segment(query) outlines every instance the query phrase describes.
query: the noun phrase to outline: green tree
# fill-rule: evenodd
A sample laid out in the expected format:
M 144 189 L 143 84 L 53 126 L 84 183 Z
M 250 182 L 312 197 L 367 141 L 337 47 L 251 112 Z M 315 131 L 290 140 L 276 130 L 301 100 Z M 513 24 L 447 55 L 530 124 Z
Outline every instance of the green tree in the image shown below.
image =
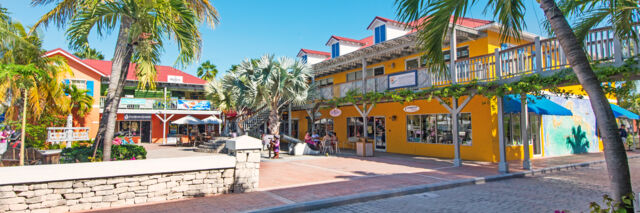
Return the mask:
M 204 62 L 203 62 L 197 70 L 197 76 L 201 78 L 206 81 L 209 81 L 215 78 L 218 72 L 218 71 L 215 65 L 213 64 L 208 60 Z
M 613 113 L 601 85 L 594 72 L 580 41 L 569 24 L 563 13 L 554 0 L 538 0 L 540 7 L 543 11 L 551 29 L 555 34 L 570 64 L 580 83 L 588 95 L 595 114 L 604 144 L 605 158 L 611 182 L 612 194 L 616 201 L 620 201 L 621 197 L 631 192 L 630 175 L 626 153 L 618 133 L 617 126 Z M 420 21 L 417 27 L 420 46 L 424 49 L 427 66 L 441 72 L 447 69 L 441 52 L 443 41 L 451 27 L 455 27 L 458 19 L 466 14 L 468 8 L 474 8 L 478 2 L 474 0 L 459 1 L 455 0 L 429 1 L 421 0 L 396 0 L 398 16 L 405 22 Z M 521 0 L 488 0 L 484 10 L 492 13 L 494 17 L 501 25 L 501 40 L 506 41 L 512 38 L 519 39 L 523 28 L 526 26 L 524 20 L 525 2 Z M 424 17 L 428 17 L 428 21 L 422 21 Z M 583 0 L 587 1 L 598 1 L 596 0 Z
M 74 51 L 74 55 L 82 59 L 89 59 L 100 60 L 104 60 L 104 55 L 99 51 L 95 49 L 91 48 L 87 46 L 79 51 L 75 52 Z
M 268 127 L 273 135 L 279 135 L 281 116 L 279 112 L 280 109 L 290 103 L 299 104 L 306 103 L 310 87 L 309 82 L 311 78 L 311 69 L 302 62 L 285 57 L 280 58 L 276 61 L 272 55 L 265 55 L 255 63 L 248 59 L 241 63 L 231 75 L 236 78 L 230 86 L 236 88 L 244 93 L 242 99 L 250 105 L 252 110 L 256 111 L 263 108 L 269 109 L 269 123 Z
M 93 97 L 86 93 L 90 90 L 83 89 L 79 89 L 76 85 L 71 84 L 65 86 L 65 92 L 68 97 L 67 101 L 68 107 L 68 121 L 72 121 L 74 115 L 78 117 L 83 117 L 87 115 L 91 111 L 94 100 Z
M 139 87 L 146 87 L 155 88 L 154 82 L 156 75 L 155 66 L 159 61 L 165 39 L 172 38 L 176 40 L 179 53 L 176 65 L 185 65 L 197 61 L 201 52 L 201 37 L 198 26 L 202 22 L 206 22 L 213 27 L 218 21 L 218 13 L 208 0 L 121 0 L 113 1 L 91 0 L 32 0 L 33 5 L 45 5 L 51 3 L 56 3 L 55 7 L 41 18 L 34 26 L 47 25 L 52 21 L 60 27 L 70 22 L 70 26 L 67 30 L 67 35 L 71 48 L 80 49 L 88 43 L 88 35 L 94 28 L 100 37 L 118 27 L 119 31 L 112 61 L 112 70 L 106 97 L 104 103 L 104 108 L 97 135 L 95 145 L 103 141 L 104 151 L 104 161 L 110 160 L 111 144 L 114 136 L 117 111 L 130 63 L 133 62 L 137 64 L 135 72 L 139 80 Z

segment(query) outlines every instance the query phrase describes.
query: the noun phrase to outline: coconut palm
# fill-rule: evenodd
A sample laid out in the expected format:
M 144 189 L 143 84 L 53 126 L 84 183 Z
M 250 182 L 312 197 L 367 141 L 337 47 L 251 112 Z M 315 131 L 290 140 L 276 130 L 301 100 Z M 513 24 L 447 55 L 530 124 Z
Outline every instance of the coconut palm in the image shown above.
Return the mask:
M 272 55 L 265 55 L 255 63 L 247 59 L 239 65 L 233 74 L 236 78 L 236 87 L 244 88 L 245 94 L 244 98 L 252 107 L 256 111 L 266 107 L 269 111 L 269 128 L 272 134 L 279 135 L 280 125 L 281 120 L 279 110 L 283 107 L 290 103 L 301 104 L 307 100 L 309 85 L 309 81 L 311 78 L 311 69 L 302 62 L 285 57 L 280 58 L 276 61 Z
M 79 51 L 75 52 L 73 54 L 82 59 L 87 59 L 104 60 L 104 55 L 99 51 L 95 49 L 91 48 L 87 46 Z
M 87 94 L 88 90 L 84 89 L 80 89 L 75 85 L 71 84 L 65 86 L 65 92 L 68 97 L 67 101 L 69 106 L 68 109 L 69 113 L 68 118 L 68 122 L 72 120 L 74 115 L 78 117 L 83 117 L 87 115 L 91 111 L 93 102 L 94 102 L 93 97 Z
M 55 23 L 59 26 L 64 26 L 69 21 L 71 25 L 66 32 L 71 48 L 78 49 L 87 46 L 89 34 L 94 28 L 100 37 L 105 33 L 118 28 L 119 32 L 112 62 L 112 70 L 106 97 L 104 103 L 104 108 L 96 139 L 97 143 L 104 142 L 104 161 L 110 160 L 111 143 L 114 135 L 117 111 L 130 63 L 136 63 L 136 74 L 138 78 L 140 87 L 149 87 L 153 90 L 156 73 L 154 64 L 158 63 L 164 40 L 171 38 L 175 39 L 179 53 L 176 65 L 186 65 L 198 60 L 200 54 L 201 38 L 198 28 L 199 23 L 206 22 L 213 27 L 218 22 L 218 13 L 208 0 L 123 0 L 113 1 L 91 0 L 32 0 L 33 5 L 45 5 L 51 3 L 56 3 L 55 7 L 38 21 L 35 26 L 44 25 Z
M 206 81 L 209 81 L 215 78 L 218 72 L 218 71 L 215 65 L 213 64 L 208 60 L 204 62 L 203 62 L 197 70 L 197 76 L 201 78 Z
M 631 185 L 628 164 L 626 154 L 617 130 L 617 125 L 608 101 L 585 53 L 580 42 L 560 9 L 554 0 L 539 0 L 540 7 L 543 11 L 551 29 L 555 34 L 570 64 L 580 83 L 588 95 L 597 120 L 597 124 L 604 142 L 604 152 L 611 183 L 612 194 L 615 200 L 619 202 L 623 196 L 631 193 Z M 428 17 L 427 21 L 418 22 L 418 36 L 420 45 L 425 52 L 426 64 L 437 71 L 444 71 L 446 67 L 441 53 L 443 41 L 448 33 L 450 28 L 455 26 L 459 18 L 465 15 L 468 8 L 473 8 L 478 1 L 470 0 L 465 1 L 451 0 L 434 1 L 414 0 L 396 0 L 398 15 L 404 22 L 420 21 L 424 17 Z M 501 40 L 506 41 L 512 38 L 517 39 L 521 38 L 521 30 L 526 26 L 524 20 L 525 2 L 521 0 L 489 0 L 485 8 L 487 12 L 491 12 L 496 20 L 502 25 L 501 32 Z

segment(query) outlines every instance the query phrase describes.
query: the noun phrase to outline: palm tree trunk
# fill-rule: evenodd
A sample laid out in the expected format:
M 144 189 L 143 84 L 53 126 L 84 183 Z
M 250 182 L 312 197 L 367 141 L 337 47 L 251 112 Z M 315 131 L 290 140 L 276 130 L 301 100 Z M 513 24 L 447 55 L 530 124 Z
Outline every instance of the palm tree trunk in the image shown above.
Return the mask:
M 270 109 L 269 118 L 269 122 L 268 127 L 271 132 L 272 135 L 280 135 L 280 128 L 279 128 L 281 123 L 280 116 L 278 112 L 278 109 L 274 107 L 273 106 L 271 111 Z
M 541 0 L 539 4 L 557 37 L 561 46 L 565 52 L 569 62 L 580 83 L 588 95 L 594 112 L 596 116 L 597 125 L 600 132 L 600 136 L 603 141 L 605 158 L 610 180 L 610 187 L 613 193 L 612 198 L 620 203 L 622 196 L 632 193 L 627 156 L 621 139 L 619 135 L 617 125 L 612 110 L 606 97 L 601 87 L 601 83 L 594 73 L 585 53 L 571 28 L 563 14 L 556 4 L 554 0 Z
M 22 166 L 24 165 L 25 155 L 25 140 L 26 130 L 27 102 L 28 95 L 27 93 L 27 89 L 24 89 L 23 102 L 22 122 L 21 136 L 20 147 L 20 154 L 19 165 Z
M 103 161 L 109 161 L 110 159 L 112 141 L 114 137 L 118 106 L 120 101 L 133 52 L 133 45 L 130 41 L 129 36 L 129 29 L 131 25 L 131 19 L 123 17 L 121 21 L 120 30 L 112 62 L 112 71 L 109 80 L 109 84 L 104 104 L 104 108 L 100 122 L 96 143 L 103 142 Z

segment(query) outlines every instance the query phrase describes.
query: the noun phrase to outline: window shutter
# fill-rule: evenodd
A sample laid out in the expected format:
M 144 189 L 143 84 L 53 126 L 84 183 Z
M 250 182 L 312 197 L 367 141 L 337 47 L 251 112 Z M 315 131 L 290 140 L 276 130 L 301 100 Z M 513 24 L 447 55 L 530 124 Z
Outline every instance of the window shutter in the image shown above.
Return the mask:
M 86 87 L 88 91 L 87 94 L 92 97 L 93 97 L 94 93 L 94 81 L 87 81 L 86 83 Z
M 67 86 L 71 85 L 70 84 L 70 80 L 68 79 L 64 79 L 63 85 L 64 84 Z M 65 96 L 66 96 L 69 94 L 65 92 Z
M 386 41 L 386 25 L 381 25 L 380 28 L 380 42 L 382 42 Z

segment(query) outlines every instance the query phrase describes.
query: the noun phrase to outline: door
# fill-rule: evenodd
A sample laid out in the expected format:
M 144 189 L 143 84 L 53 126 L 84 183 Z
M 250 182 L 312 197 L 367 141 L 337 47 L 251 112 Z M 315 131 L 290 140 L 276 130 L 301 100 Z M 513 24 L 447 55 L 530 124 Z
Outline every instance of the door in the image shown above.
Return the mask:
M 383 117 L 374 117 L 373 120 L 374 140 L 375 145 L 375 149 L 379 151 L 386 151 L 386 133 L 385 118 Z
M 541 122 L 541 116 L 534 113 L 530 113 L 529 115 L 530 121 L 529 120 L 530 134 L 530 139 L 532 142 L 533 148 L 533 152 L 534 156 L 540 156 L 542 153 L 540 134 Z
M 151 122 L 149 121 L 142 121 L 141 124 L 141 142 L 150 143 L 151 141 Z

